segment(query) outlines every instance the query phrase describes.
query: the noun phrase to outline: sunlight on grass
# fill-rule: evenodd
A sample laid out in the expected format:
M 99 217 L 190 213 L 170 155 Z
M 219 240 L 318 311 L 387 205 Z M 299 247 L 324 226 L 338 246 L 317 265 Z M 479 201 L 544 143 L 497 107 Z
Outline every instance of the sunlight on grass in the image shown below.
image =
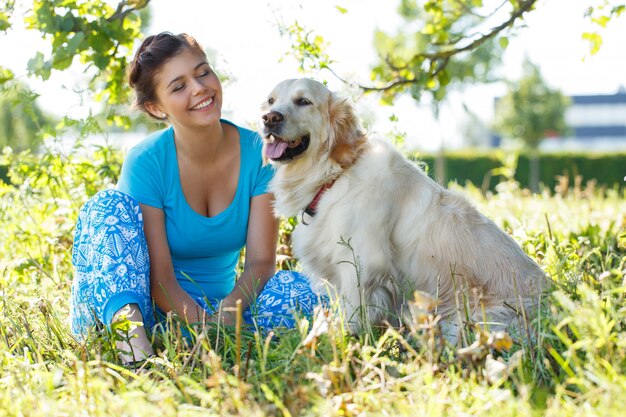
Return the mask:
M 625 194 L 617 190 L 574 189 L 556 194 L 549 189 L 533 196 L 510 182 L 500 183 L 497 194 L 485 194 L 473 187 L 456 188 L 520 243 L 554 280 L 554 288 L 544 296 L 539 314 L 526 335 L 510 335 L 468 327 L 465 346 L 451 346 L 441 337 L 438 318 L 431 313 L 427 297 L 415 299 L 415 325 L 402 329 L 372 329 L 361 336 L 352 336 L 334 316 L 320 312 L 311 322 L 303 320 L 299 329 L 264 334 L 230 328 L 190 329 L 191 339 L 181 337 L 185 326 L 172 317 L 168 332 L 154 332 L 157 355 L 135 371 L 120 366 L 111 334 L 92 335 L 85 343 L 78 343 L 69 333 L 67 318 L 70 287 L 72 232 L 77 210 L 91 194 L 114 183 L 109 174 L 119 169 L 120 156 L 103 149 L 93 157 L 4 155 L 4 162 L 11 167 L 11 185 L 0 183 L 0 247 L 0 415 L 30 415 L 154 415 L 337 416 L 366 415 L 603 416 L 621 415 L 626 407 L 626 212 Z M 292 223 L 283 223 L 281 243 L 288 246 Z M 294 265 L 286 246 L 285 264 Z

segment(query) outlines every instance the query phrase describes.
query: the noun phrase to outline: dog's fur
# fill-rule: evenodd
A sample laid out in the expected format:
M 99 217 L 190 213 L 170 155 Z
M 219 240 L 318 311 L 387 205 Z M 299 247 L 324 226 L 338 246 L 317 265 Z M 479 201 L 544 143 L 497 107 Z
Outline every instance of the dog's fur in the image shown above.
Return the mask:
M 473 319 L 483 322 L 483 306 L 489 320 L 506 324 L 519 314 L 521 306 L 533 306 L 547 279 L 540 267 L 523 252 L 513 239 L 473 207 L 465 198 L 438 185 L 413 163 L 407 160 L 386 141 L 368 138 L 361 129 L 349 101 L 339 98 L 320 83 L 308 79 L 284 80 L 274 88 L 264 106 L 263 127 L 265 155 L 277 168 L 271 184 L 277 214 L 285 216 L 303 215 L 304 223 L 297 226 L 293 234 L 293 247 L 305 273 L 316 283 L 326 282 L 340 294 L 346 315 L 354 331 L 359 328 L 357 309 L 364 303 L 371 323 L 406 318 L 406 301 L 418 290 L 429 293 L 439 300 L 438 313 L 448 317 L 468 305 Z M 321 196 L 314 217 L 301 214 L 323 186 L 335 181 Z M 341 238 L 349 242 L 349 246 L 338 244 Z M 353 254 L 358 258 L 359 267 L 355 268 Z

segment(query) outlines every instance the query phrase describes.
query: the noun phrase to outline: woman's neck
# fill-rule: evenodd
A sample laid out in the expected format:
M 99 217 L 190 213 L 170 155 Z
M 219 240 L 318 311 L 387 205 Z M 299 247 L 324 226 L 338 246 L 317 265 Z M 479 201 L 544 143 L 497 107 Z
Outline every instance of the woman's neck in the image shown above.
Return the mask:
M 200 129 L 191 129 L 180 126 L 174 126 L 174 135 L 178 155 L 183 157 L 188 160 L 201 162 L 203 163 L 212 161 L 219 158 L 225 144 L 226 132 L 220 121 L 208 127 Z

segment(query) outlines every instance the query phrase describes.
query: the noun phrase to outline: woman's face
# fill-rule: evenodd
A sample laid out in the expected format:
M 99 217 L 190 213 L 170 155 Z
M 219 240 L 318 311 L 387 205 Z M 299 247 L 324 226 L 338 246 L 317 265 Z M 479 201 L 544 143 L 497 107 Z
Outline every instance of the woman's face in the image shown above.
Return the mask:
M 184 48 L 182 52 L 167 61 L 156 74 L 156 103 L 145 103 L 151 113 L 160 118 L 167 117 L 174 127 L 178 126 L 187 128 L 202 127 L 218 122 L 221 116 L 222 96 L 222 89 L 220 81 L 209 65 L 204 57 L 194 53 L 189 48 Z

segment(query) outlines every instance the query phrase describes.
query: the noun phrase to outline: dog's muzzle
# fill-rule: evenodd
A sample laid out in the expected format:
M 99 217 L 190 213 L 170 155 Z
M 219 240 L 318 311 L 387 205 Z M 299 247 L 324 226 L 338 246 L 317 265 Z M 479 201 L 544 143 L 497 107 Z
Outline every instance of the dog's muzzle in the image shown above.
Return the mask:
M 310 135 L 306 134 L 301 137 L 294 140 L 288 140 L 280 136 L 284 123 L 284 115 L 276 111 L 272 111 L 262 116 L 264 127 L 265 146 L 264 149 L 265 156 L 272 161 L 286 161 L 292 159 L 306 151 L 310 142 Z

